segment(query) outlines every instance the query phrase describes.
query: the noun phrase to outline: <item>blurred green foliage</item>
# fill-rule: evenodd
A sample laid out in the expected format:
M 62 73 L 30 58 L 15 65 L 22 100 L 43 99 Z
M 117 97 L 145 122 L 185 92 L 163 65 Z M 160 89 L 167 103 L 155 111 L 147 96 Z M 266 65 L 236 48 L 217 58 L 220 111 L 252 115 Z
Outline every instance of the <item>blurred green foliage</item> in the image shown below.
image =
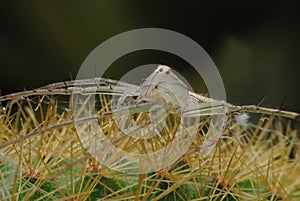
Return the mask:
M 2 2 L 0 17 L 1 26 L 0 31 L 0 65 L 1 73 L 0 88 L 4 94 L 29 88 L 35 88 L 48 83 L 75 78 L 77 72 L 85 58 L 94 48 L 107 39 L 119 33 L 138 28 L 155 27 L 173 30 L 188 36 L 197 42 L 209 53 L 219 69 L 227 91 L 228 100 L 238 104 L 258 104 L 262 97 L 267 97 L 263 105 L 273 107 L 280 107 L 284 99 L 283 108 L 300 112 L 300 96 L 298 86 L 300 46 L 297 6 L 288 3 L 278 4 L 268 2 L 255 1 L 241 2 L 237 1 L 217 2 L 184 2 L 179 3 L 171 2 L 109 1 L 43 1 L 31 0 L 29 1 L 18 1 Z M 165 63 L 175 68 L 189 80 L 196 91 L 201 91 L 204 87 L 199 85 L 199 77 L 195 77 L 193 72 L 186 62 L 176 56 L 161 52 L 149 51 L 133 53 L 123 57 L 114 63 L 106 75 L 117 79 L 134 67 L 149 63 Z

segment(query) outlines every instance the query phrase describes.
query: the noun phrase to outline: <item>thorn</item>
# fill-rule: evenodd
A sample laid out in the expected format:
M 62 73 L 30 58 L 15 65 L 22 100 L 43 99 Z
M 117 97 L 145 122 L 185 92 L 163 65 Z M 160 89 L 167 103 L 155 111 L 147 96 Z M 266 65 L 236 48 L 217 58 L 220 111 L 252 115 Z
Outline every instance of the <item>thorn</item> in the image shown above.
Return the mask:
M 64 85 L 64 88 L 67 89 L 68 87 L 68 86 L 65 81 L 63 81 Z M 71 79 L 72 79 L 72 78 L 71 77 Z
M 283 109 L 283 106 L 286 100 L 287 96 L 288 95 L 285 95 L 281 102 L 279 106 L 279 109 Z
M 262 103 L 266 100 L 267 96 L 267 92 L 268 93 L 267 91 L 264 96 L 260 99 L 257 105 L 257 106 L 261 106 Z
M 69 73 L 69 76 L 72 81 L 73 79 L 74 81 L 71 70 Z

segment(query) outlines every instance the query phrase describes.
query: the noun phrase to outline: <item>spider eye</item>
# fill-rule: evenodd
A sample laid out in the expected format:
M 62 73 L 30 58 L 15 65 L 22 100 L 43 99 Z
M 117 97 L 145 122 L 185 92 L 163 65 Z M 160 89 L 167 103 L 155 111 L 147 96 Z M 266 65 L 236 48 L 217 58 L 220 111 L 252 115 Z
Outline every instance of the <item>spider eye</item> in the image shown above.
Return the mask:
M 169 70 L 165 72 L 167 75 L 171 73 L 170 72 Z
M 163 72 L 163 68 L 161 68 L 160 67 L 159 72 Z

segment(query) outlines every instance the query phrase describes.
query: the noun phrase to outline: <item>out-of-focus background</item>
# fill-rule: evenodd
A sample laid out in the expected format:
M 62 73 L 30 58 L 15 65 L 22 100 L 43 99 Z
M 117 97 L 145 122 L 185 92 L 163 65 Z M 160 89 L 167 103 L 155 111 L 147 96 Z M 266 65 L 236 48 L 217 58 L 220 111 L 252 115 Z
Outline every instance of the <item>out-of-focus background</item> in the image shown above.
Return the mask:
M 153 27 L 168 29 L 184 34 L 202 46 L 212 58 L 219 70 L 226 88 L 228 101 L 239 104 L 258 104 L 262 98 L 267 97 L 261 105 L 272 107 L 279 107 L 300 112 L 299 76 L 300 72 L 300 33 L 299 8 L 296 4 L 254 1 L 228 1 L 211 3 L 207 1 L 181 1 L 181 3 L 169 2 L 137 1 L 35 1 L 2 2 L 0 16 L 0 87 L 2 95 L 26 89 L 32 89 L 52 82 L 66 80 L 76 77 L 77 72 L 87 55 L 102 42 L 117 34 L 133 29 Z M 142 51 L 129 54 L 121 58 L 114 63 L 106 74 L 110 77 L 117 79 L 136 66 L 151 63 L 164 63 L 172 66 L 191 81 L 196 90 L 201 90 L 201 86 L 197 86 L 198 80 L 185 62 L 173 55 L 156 51 Z

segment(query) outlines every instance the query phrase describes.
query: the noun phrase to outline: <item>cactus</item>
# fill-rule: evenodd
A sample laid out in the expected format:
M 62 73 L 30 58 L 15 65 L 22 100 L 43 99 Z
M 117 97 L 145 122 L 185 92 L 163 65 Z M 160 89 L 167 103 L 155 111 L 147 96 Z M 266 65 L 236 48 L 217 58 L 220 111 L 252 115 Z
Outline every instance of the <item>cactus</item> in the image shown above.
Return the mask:
M 297 130 L 292 129 L 291 124 L 283 119 L 276 119 L 272 115 L 260 117 L 248 124 L 241 124 L 231 115 L 229 116 L 222 134 L 209 154 L 201 155 L 199 148 L 204 141 L 209 128 L 209 116 L 202 119 L 199 124 L 198 133 L 188 151 L 169 167 L 140 174 L 134 171 L 125 173 L 116 171 L 107 167 L 88 152 L 75 128 L 72 113 L 72 95 L 43 94 L 28 96 L 24 98 L 7 100 L 0 114 L 0 200 L 162 200 L 300 200 L 300 163 L 299 138 Z M 116 142 L 116 146 L 122 146 L 124 150 L 129 152 L 133 150 L 133 146 L 141 145 L 149 147 L 160 144 L 160 137 L 164 137 L 165 143 L 170 143 L 174 133 L 172 129 L 166 129 L 161 136 L 148 140 L 133 142 L 124 138 Z M 115 118 L 97 119 L 108 136 L 113 131 L 118 129 L 114 123 Z M 111 109 L 111 95 L 102 94 L 99 109 L 105 111 Z M 169 117 L 169 124 L 174 129 L 177 123 L 175 117 Z M 133 117 L 133 122 L 138 123 L 144 116 Z

